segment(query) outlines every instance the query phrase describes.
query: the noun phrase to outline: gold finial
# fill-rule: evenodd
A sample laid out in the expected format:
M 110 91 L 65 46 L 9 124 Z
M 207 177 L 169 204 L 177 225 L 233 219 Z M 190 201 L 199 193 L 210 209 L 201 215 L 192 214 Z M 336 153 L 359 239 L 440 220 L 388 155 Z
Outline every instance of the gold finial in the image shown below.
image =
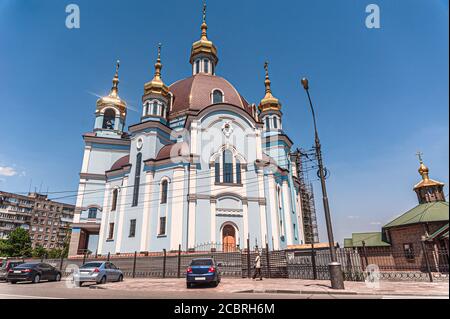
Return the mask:
M 281 106 L 278 99 L 273 96 L 272 94 L 271 87 L 271 83 L 269 75 L 269 68 L 268 70 L 269 63 L 267 60 L 264 64 L 265 74 L 265 94 L 264 98 L 263 98 L 260 103 L 259 108 L 261 111 L 272 109 L 270 110 L 280 110 Z
M 208 28 L 206 22 L 206 11 L 207 7 L 206 0 L 204 0 L 203 3 L 203 13 L 202 20 L 201 31 L 202 29 L 201 38 L 203 40 L 207 40 L 207 30 Z
M 420 166 L 418 170 L 419 173 L 424 181 L 428 181 L 429 179 L 429 171 L 428 167 L 424 164 L 422 156 L 423 156 L 423 153 L 419 151 L 415 154 L 418 156 L 420 162 Z
M 119 80 L 119 76 L 120 60 L 117 60 L 116 64 L 116 68 L 115 73 L 113 80 L 113 86 L 111 90 L 110 96 L 117 97 L 118 93 L 118 85 L 120 81 Z
M 269 77 L 269 73 L 268 69 L 269 63 L 268 61 L 265 61 L 264 67 L 265 71 L 265 79 L 266 95 L 269 94 L 271 94 L 271 82 Z
M 158 50 L 157 48 L 158 53 L 157 56 L 157 60 L 155 64 L 155 78 L 156 80 L 160 80 L 161 78 L 161 71 L 162 67 L 161 58 L 161 51 L 162 45 L 160 42 L 158 45 Z

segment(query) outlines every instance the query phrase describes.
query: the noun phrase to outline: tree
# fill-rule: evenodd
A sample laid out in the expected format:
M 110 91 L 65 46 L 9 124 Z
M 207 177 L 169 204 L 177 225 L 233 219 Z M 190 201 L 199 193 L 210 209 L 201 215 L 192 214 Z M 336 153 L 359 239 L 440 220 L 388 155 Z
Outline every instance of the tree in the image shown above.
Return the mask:
M 0 239 L 0 256 L 3 257 L 8 257 L 9 253 L 11 249 L 11 248 L 7 243 L 5 239 Z
M 18 227 L 11 232 L 5 242 L 7 247 L 4 247 L 7 256 L 12 257 L 30 257 L 32 252 L 31 239 L 28 231 L 20 227 Z
M 32 256 L 36 258 L 40 258 L 44 257 L 47 253 L 47 250 L 41 245 L 36 245 L 32 252 Z

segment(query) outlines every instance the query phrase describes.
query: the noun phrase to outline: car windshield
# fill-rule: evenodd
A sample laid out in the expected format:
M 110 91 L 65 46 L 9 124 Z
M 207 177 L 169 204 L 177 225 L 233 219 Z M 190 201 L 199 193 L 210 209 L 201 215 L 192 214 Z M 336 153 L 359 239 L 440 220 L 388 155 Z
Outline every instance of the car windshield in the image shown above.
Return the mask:
M 0 268 L 6 268 L 6 265 L 7 261 L 6 260 L 2 260 L 2 262 Z
M 209 266 L 213 265 L 213 260 L 211 259 L 196 259 L 191 261 L 191 266 Z
M 80 269 L 93 268 L 97 268 L 101 267 L 102 263 L 97 262 L 93 262 L 91 263 L 87 263 L 83 265 Z
M 33 263 L 23 263 L 25 264 L 21 264 L 16 267 L 17 268 L 33 268 L 39 264 Z

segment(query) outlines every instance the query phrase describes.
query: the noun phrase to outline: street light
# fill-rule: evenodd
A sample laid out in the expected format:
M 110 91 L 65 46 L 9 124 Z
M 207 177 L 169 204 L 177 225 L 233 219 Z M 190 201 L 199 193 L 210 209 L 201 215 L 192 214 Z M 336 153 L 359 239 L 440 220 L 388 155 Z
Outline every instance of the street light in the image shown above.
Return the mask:
M 323 165 L 322 159 L 321 146 L 317 130 L 315 114 L 313 106 L 309 92 L 309 83 L 306 78 L 302 78 L 301 83 L 307 94 L 312 114 L 314 124 L 315 138 L 315 144 L 316 156 L 318 161 L 319 171 L 319 175 L 321 182 L 322 193 L 325 215 L 327 231 L 330 249 L 331 259 L 331 263 L 328 265 L 329 267 L 331 281 L 331 285 L 333 289 L 344 289 L 344 283 L 342 270 L 341 265 L 337 260 L 336 252 L 332 227 L 331 218 L 326 187 L 325 180 L 325 171 Z

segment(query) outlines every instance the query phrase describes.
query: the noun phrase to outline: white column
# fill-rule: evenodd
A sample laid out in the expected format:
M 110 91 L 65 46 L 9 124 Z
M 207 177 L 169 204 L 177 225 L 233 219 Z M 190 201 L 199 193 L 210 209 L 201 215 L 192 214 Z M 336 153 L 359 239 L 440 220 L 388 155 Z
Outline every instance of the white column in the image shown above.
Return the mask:
M 184 187 L 184 174 L 185 176 L 184 168 L 175 168 L 173 173 L 172 190 L 172 210 L 167 212 L 171 214 L 170 231 L 170 250 L 177 250 L 179 244 L 182 244 L 183 222 L 183 205 L 186 200 L 185 196 Z
M 278 208 L 278 204 L 276 192 L 277 189 L 276 186 L 275 178 L 273 174 L 268 175 L 269 181 L 269 196 L 271 203 L 271 212 L 270 216 L 271 220 L 271 232 L 273 237 L 273 249 L 277 251 L 280 247 L 280 235 L 278 229 L 279 231 Z M 272 238 L 269 238 L 269 240 L 272 240 Z
M 113 237 L 117 237 L 116 244 L 116 253 L 120 253 L 120 249 L 123 235 L 124 217 L 125 213 L 125 208 L 128 203 L 126 202 L 126 198 L 128 187 L 128 177 L 123 178 L 123 184 L 121 189 L 120 204 L 118 212 L 119 212 L 116 216 L 117 225 L 115 225 L 117 230 L 117 235 Z
M 211 221 L 210 225 L 211 229 L 210 230 L 211 237 L 211 242 L 215 243 L 216 241 L 217 243 L 216 234 L 216 201 L 211 201 L 210 205 L 211 209 L 210 213 L 211 215 Z
M 198 122 L 195 120 L 194 120 L 191 125 L 191 135 L 190 140 L 191 154 L 196 155 L 197 155 L 197 145 L 198 127 Z
M 304 244 L 305 242 L 303 218 L 303 214 L 301 206 L 301 197 L 300 193 L 297 193 L 296 198 L 296 202 L 295 200 L 296 206 L 296 210 L 297 214 L 296 214 L 298 221 L 298 228 L 299 240 L 301 240 Z
M 292 211 L 290 197 L 291 196 L 288 185 L 287 181 L 283 181 L 282 186 L 283 193 L 284 211 L 284 215 L 285 225 L 287 240 L 287 245 L 292 245 L 293 243 L 292 226 L 292 217 L 291 219 Z
M 246 202 L 242 204 L 243 212 L 243 232 L 242 236 L 241 236 L 244 241 L 245 245 L 245 241 L 248 237 L 248 231 L 249 233 L 248 226 L 249 221 L 248 210 L 248 201 L 246 201 Z M 242 197 L 247 197 L 247 182 L 246 184 L 247 176 L 247 170 L 243 169 L 243 165 L 241 162 L 241 178 L 243 186 L 242 191 Z
M 196 241 L 195 243 L 196 236 L 195 238 L 196 226 L 196 201 L 191 201 L 189 202 L 188 231 L 188 248 L 194 248 Z M 196 169 L 195 165 L 191 165 L 190 171 L 189 194 L 190 195 L 195 195 L 196 193 Z
M 105 189 L 103 206 L 100 229 L 99 234 L 98 241 L 98 245 L 97 249 L 99 254 L 103 254 L 102 250 L 103 246 L 103 243 L 105 239 L 105 231 L 108 218 L 110 211 L 109 213 L 110 208 L 109 201 L 110 195 L 109 197 L 110 189 L 110 185 L 106 183 Z
M 89 164 L 90 158 L 90 156 L 92 148 L 91 146 L 86 146 L 84 151 L 83 160 L 82 164 L 81 173 L 87 173 L 88 171 Z
M 80 179 L 77 198 L 76 203 L 76 207 L 80 209 L 82 208 L 83 201 L 85 189 L 86 187 L 86 180 L 82 179 Z M 74 215 L 74 223 L 79 223 L 80 221 L 81 211 L 75 214 Z
M 261 225 L 261 242 L 260 244 L 262 248 L 264 244 L 265 246 L 265 242 L 267 235 L 267 230 L 266 209 L 266 205 L 261 205 L 263 204 L 259 203 L 260 227 Z M 264 193 L 264 184 L 263 173 L 262 169 L 260 169 L 257 174 L 258 174 L 258 181 L 259 197 L 260 199 L 265 198 Z M 267 240 L 269 240 L 268 237 Z
M 143 213 L 141 232 L 141 236 L 140 249 L 141 252 L 147 252 L 149 247 L 150 224 L 150 220 L 151 208 L 152 206 L 150 202 L 152 198 L 153 186 L 153 172 L 146 172 L 146 176 L 145 181 L 146 185 L 145 190 L 145 195 Z

